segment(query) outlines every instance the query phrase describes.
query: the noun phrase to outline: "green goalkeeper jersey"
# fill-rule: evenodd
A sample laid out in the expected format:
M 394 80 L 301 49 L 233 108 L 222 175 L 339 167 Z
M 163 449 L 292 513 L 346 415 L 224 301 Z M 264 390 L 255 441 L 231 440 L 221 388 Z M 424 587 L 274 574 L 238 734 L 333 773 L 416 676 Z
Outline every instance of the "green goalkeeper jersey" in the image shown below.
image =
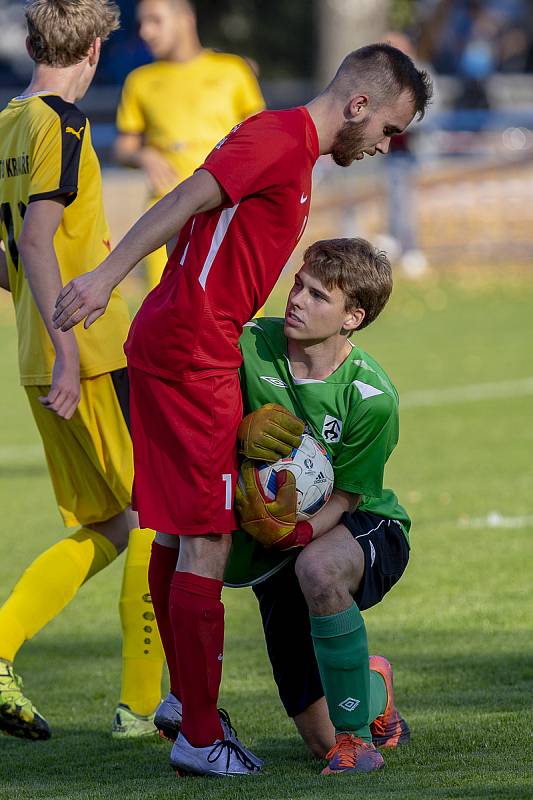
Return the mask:
M 398 521 L 409 540 L 410 518 L 392 490 L 383 488 L 384 467 L 398 440 L 398 412 L 399 400 L 397 390 L 379 364 L 365 352 L 352 343 L 352 351 L 342 364 L 329 376 L 321 380 L 294 378 L 287 352 L 287 343 L 281 318 L 260 318 L 247 324 L 239 341 L 242 353 L 241 382 L 245 413 L 256 410 L 267 403 L 276 402 L 306 422 L 306 430 L 326 447 L 333 463 L 335 488 L 362 495 L 358 509 Z M 226 576 L 227 585 L 242 585 L 255 582 L 276 571 L 295 554 L 268 552 L 244 533 L 234 534 L 234 542 Z

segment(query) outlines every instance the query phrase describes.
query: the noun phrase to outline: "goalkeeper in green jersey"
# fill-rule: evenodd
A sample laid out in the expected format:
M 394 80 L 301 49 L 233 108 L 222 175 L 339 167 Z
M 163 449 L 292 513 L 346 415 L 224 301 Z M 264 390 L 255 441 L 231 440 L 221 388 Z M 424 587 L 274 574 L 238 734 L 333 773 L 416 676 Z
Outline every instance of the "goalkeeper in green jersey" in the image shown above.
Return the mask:
M 362 611 L 378 603 L 402 575 L 409 558 L 409 518 L 392 491 L 383 488 L 384 466 L 398 440 L 398 392 L 378 363 L 352 341 L 351 335 L 371 323 L 385 306 L 393 287 L 389 259 L 361 238 L 320 241 L 309 247 L 290 293 L 284 319 L 255 319 L 246 326 L 241 338 L 243 398 L 248 413 L 240 427 L 240 450 L 249 458 L 265 460 L 264 447 L 270 448 L 270 461 L 287 454 L 305 429 L 328 449 L 334 468 L 335 486 L 331 501 L 310 521 L 296 522 L 296 493 L 293 476 L 286 472 L 274 502 L 267 502 L 258 488 L 251 461 L 245 461 L 236 503 L 244 530 L 236 534 L 226 576 L 227 585 L 252 585 L 260 605 L 268 652 L 282 702 L 312 753 L 328 759 L 323 774 L 351 771 L 366 772 L 385 766 L 377 747 L 392 747 L 409 741 L 409 728 L 394 706 L 391 666 L 383 656 L 369 656 Z

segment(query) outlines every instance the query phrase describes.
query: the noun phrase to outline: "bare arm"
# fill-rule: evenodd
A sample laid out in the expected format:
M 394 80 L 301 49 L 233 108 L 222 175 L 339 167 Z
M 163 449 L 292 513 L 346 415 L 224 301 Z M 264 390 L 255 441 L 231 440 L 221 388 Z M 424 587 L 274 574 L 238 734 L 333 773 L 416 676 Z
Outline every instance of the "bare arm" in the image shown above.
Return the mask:
M 178 183 L 178 176 L 164 154 L 151 146 L 144 145 L 142 134 L 118 134 L 114 144 L 114 154 L 117 161 L 124 166 L 138 168 L 143 170 L 154 194 L 158 196 L 165 194 Z
M 113 150 L 115 159 L 122 165 L 127 166 L 140 168 L 142 166 L 140 158 L 140 154 L 143 148 L 143 139 L 141 134 L 123 134 L 119 133 L 114 141 Z
M 10 287 L 8 275 L 7 261 L 5 253 L 2 242 L 0 242 L 0 288 L 10 291 Z
M 54 248 L 54 235 L 61 221 L 64 210 L 63 203 L 60 198 L 56 200 L 41 200 L 30 204 L 25 215 L 22 231 L 18 241 L 18 247 L 24 271 L 34 299 L 55 351 L 55 359 L 50 392 L 47 396 L 39 398 L 42 405 L 67 420 L 73 415 L 78 405 L 80 392 L 79 365 L 79 354 L 76 340 L 72 331 L 65 338 L 53 327 L 52 320 L 55 299 L 62 283 L 58 264 Z
M 55 327 L 66 331 L 85 319 L 86 328 L 104 313 L 112 291 L 142 258 L 173 239 L 190 218 L 196 214 L 218 207 L 225 201 L 226 196 L 221 186 L 211 174 L 204 169 L 200 169 L 163 198 L 139 219 L 109 256 L 94 270 L 78 277 L 65 286 L 59 294 L 53 319 Z
M 168 260 L 171 256 L 177 244 L 178 238 L 177 234 L 170 240 L 166 243 L 166 250 L 167 258 Z
M 361 495 L 346 492 L 335 488 L 330 499 L 322 509 L 310 520 L 313 530 L 313 540 L 327 533 L 338 524 L 342 516 L 346 512 L 351 512 L 355 511 L 361 499 Z

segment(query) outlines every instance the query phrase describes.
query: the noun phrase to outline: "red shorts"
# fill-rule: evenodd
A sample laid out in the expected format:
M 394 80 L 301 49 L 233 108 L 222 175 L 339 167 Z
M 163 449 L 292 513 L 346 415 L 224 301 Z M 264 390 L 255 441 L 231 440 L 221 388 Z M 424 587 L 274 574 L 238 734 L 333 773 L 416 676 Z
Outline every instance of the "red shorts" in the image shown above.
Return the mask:
M 131 422 L 134 457 L 133 507 L 139 512 L 140 525 L 165 533 L 181 535 L 228 534 L 238 527 L 233 509 L 233 499 L 238 467 L 236 443 L 237 429 L 242 417 L 242 401 L 239 380 L 237 372 L 185 382 L 171 381 L 129 366 Z

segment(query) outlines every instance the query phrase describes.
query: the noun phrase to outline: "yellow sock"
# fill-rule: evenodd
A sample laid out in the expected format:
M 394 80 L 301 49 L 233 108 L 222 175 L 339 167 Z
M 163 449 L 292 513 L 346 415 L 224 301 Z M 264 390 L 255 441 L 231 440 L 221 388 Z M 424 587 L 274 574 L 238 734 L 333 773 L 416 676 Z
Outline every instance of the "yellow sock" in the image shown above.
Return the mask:
M 161 699 L 161 679 L 164 660 L 164 654 L 156 622 L 148 584 L 148 566 L 152 542 L 154 535 L 152 531 L 137 529 L 130 530 L 120 602 L 120 613 L 123 637 L 121 703 L 128 705 L 136 714 L 147 715 L 154 711 Z
M 54 545 L 39 556 L 24 572 L 5 603 L 0 609 L 0 657 L 13 661 L 17 652 L 25 641 L 30 639 L 50 621 L 72 600 L 83 583 L 113 561 L 117 555 L 116 548 L 105 536 L 87 528 L 81 528 L 77 532 Z

